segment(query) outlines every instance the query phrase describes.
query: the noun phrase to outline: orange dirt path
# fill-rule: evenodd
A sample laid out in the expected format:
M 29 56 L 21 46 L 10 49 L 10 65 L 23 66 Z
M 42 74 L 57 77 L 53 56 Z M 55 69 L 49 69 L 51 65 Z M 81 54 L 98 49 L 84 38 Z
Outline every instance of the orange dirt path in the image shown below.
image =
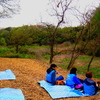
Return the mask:
M 0 71 L 3 71 L 7 69 L 11 69 L 14 73 L 16 77 L 16 80 L 0 80 L 0 88 L 10 87 L 11 88 L 21 89 L 25 97 L 25 100 L 52 100 L 48 93 L 42 88 L 39 86 L 37 82 L 45 79 L 45 74 L 46 70 L 49 66 L 50 65 L 38 60 L 28 59 L 11 58 L 0 58 Z M 100 94 L 96 96 L 87 97 L 73 98 L 72 98 L 56 99 L 59 100 L 100 100 Z M 66 79 L 66 75 L 68 74 L 68 71 L 63 69 L 59 67 L 58 70 L 59 74 L 63 75 Z M 80 78 L 85 78 L 84 75 L 79 75 Z

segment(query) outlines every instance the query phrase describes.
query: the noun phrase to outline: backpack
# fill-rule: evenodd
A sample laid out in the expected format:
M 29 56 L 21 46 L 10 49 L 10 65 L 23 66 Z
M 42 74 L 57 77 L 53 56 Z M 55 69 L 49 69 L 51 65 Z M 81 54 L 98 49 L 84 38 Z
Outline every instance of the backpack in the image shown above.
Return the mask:
M 55 85 L 65 85 L 65 82 L 63 80 L 60 80 L 56 81 Z

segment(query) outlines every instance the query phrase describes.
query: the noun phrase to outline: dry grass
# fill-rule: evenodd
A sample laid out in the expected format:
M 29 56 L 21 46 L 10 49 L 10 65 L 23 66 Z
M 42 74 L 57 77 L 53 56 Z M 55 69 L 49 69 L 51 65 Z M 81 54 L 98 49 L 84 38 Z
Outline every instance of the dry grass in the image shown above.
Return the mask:
M 49 65 L 37 60 L 28 59 L 24 59 L 8 58 L 0 58 L 0 71 L 3 71 L 7 69 L 11 69 L 15 74 L 16 78 L 16 80 L 1 80 L 0 83 L 0 88 L 8 87 L 13 88 L 20 89 L 22 90 L 24 95 L 25 95 L 25 100 L 52 100 L 51 98 L 46 91 L 37 84 L 37 82 L 42 80 L 45 79 L 45 73 L 46 69 L 50 66 Z M 73 98 L 69 98 L 59 99 L 57 100 L 100 100 L 100 93 L 99 95 L 88 97 Z M 58 68 L 59 73 L 63 75 L 65 78 L 66 76 L 68 72 L 69 71 L 63 70 L 65 69 Z M 84 78 L 84 76 L 79 75 L 80 78 Z M 97 82 L 97 79 L 96 80 Z

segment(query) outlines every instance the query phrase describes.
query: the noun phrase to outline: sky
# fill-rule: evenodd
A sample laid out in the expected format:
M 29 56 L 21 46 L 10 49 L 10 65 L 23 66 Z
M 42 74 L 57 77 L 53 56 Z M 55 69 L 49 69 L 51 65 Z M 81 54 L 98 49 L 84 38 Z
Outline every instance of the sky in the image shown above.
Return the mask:
M 49 8 L 50 10 L 50 5 L 48 3 L 49 0 L 20 0 L 20 4 L 21 10 L 20 8 L 20 13 L 13 16 L 11 17 L 13 18 L 10 18 L 0 19 L 0 25 L 1 29 L 3 27 L 17 27 L 25 25 L 35 25 L 40 23 L 41 21 L 56 25 L 57 23 L 57 19 L 55 17 L 51 17 L 50 15 Z M 82 12 L 84 12 L 84 9 L 93 9 L 94 7 L 98 7 L 100 3 L 100 0 L 73 0 L 74 2 L 73 4 L 77 6 L 78 9 Z M 80 24 L 76 17 L 74 16 L 69 13 L 67 15 L 68 24 L 67 22 L 66 26 L 78 26 Z

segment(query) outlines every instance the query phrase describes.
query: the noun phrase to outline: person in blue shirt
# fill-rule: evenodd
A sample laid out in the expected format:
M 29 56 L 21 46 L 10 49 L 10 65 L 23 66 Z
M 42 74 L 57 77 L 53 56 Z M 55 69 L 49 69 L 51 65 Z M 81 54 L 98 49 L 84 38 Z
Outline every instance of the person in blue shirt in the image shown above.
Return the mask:
M 61 74 L 59 77 L 56 77 L 57 71 L 56 73 L 57 67 L 57 65 L 56 64 L 52 64 L 51 63 L 50 68 L 47 69 L 46 74 L 46 81 L 52 84 L 53 85 L 57 84 L 56 83 L 56 81 L 61 80 L 65 79 L 64 78 Z
M 82 82 L 84 81 L 78 78 L 76 72 L 77 70 L 74 66 L 70 71 L 70 72 L 67 76 L 66 81 L 66 85 L 72 87 L 70 88 L 79 89 L 83 87 Z
M 84 86 L 83 90 L 85 94 L 91 95 L 95 95 L 97 92 L 99 88 L 96 86 L 96 82 L 92 79 L 92 72 L 86 72 L 86 78 L 83 82 L 83 86 Z

